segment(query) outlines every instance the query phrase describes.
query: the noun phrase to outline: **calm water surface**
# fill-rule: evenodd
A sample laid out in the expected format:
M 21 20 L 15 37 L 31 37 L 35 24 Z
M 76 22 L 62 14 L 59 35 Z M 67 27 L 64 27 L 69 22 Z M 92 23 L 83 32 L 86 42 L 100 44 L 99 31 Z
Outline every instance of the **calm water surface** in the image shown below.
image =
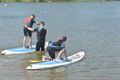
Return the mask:
M 22 31 L 23 21 L 25 17 L 30 15 L 34 12 L 36 14 L 36 18 L 37 22 L 42 20 L 46 22 L 46 28 L 48 31 L 47 37 L 47 41 L 51 40 L 55 40 L 59 38 L 59 36 L 64 35 L 68 36 L 67 46 L 66 46 L 68 50 L 68 55 L 71 55 L 77 52 L 82 50 L 86 52 L 86 56 L 85 57 L 82 61 L 75 64 L 69 66 L 52 69 L 42 70 L 37 70 L 31 71 L 25 70 L 26 66 L 29 65 L 28 60 L 35 56 L 35 54 L 10 55 L 0 55 L 0 80 L 119 80 L 120 78 L 120 24 L 120 2 L 90 2 L 85 3 L 8 3 L 8 7 L 4 7 L 4 3 L 0 3 L 0 52 L 4 49 L 22 46 L 23 33 Z M 36 40 L 36 35 L 37 34 L 33 33 L 33 44 L 35 44 Z M 38 26 L 34 26 L 34 28 L 36 27 Z

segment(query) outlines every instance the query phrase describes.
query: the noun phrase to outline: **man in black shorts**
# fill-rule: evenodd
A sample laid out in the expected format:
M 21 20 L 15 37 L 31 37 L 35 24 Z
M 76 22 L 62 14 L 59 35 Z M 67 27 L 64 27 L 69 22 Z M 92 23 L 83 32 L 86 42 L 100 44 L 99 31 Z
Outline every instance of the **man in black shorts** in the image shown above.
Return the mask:
M 34 14 L 24 20 L 24 30 L 23 28 L 24 33 L 23 46 L 25 48 L 31 48 L 32 46 L 32 32 L 25 27 L 29 27 L 32 28 L 34 23 L 35 23 L 37 22 L 33 19 L 35 19 L 35 15 Z

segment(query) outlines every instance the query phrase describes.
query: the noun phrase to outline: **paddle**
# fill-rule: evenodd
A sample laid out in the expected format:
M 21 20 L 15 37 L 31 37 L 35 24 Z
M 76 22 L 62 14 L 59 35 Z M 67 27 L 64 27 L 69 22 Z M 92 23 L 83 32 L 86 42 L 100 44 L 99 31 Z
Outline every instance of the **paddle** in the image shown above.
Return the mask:
M 29 60 L 30 63 L 35 63 L 42 62 L 42 60 Z

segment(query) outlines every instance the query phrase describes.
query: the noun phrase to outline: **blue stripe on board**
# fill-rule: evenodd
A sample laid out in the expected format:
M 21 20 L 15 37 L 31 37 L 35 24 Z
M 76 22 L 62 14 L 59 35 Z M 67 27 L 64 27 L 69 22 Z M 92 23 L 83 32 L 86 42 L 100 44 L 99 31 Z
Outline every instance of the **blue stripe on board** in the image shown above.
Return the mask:
M 8 49 L 8 51 L 17 52 L 31 52 L 35 50 L 35 48 L 28 49 L 26 48 L 11 48 L 13 49 Z
M 63 63 L 67 63 L 64 61 L 48 61 L 46 62 L 38 63 L 36 64 L 43 65 L 47 65 L 56 64 Z

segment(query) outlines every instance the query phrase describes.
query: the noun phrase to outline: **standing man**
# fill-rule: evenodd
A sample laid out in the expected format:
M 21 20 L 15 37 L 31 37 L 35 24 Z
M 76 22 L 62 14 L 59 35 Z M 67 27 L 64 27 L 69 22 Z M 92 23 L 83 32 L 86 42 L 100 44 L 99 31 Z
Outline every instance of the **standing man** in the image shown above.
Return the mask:
M 35 23 L 37 22 L 33 19 L 35 19 L 35 15 L 33 13 L 32 15 L 24 20 L 24 30 L 23 28 L 24 33 L 23 46 L 25 48 L 32 48 L 32 32 L 28 29 L 26 27 L 32 28 L 34 23 Z
M 31 31 L 36 31 L 37 33 L 37 40 L 36 47 L 36 51 L 45 51 L 45 40 L 47 32 L 48 31 L 44 28 L 45 26 L 45 25 L 44 21 L 42 21 L 38 24 L 40 27 L 35 29 L 28 27 L 26 28 Z

